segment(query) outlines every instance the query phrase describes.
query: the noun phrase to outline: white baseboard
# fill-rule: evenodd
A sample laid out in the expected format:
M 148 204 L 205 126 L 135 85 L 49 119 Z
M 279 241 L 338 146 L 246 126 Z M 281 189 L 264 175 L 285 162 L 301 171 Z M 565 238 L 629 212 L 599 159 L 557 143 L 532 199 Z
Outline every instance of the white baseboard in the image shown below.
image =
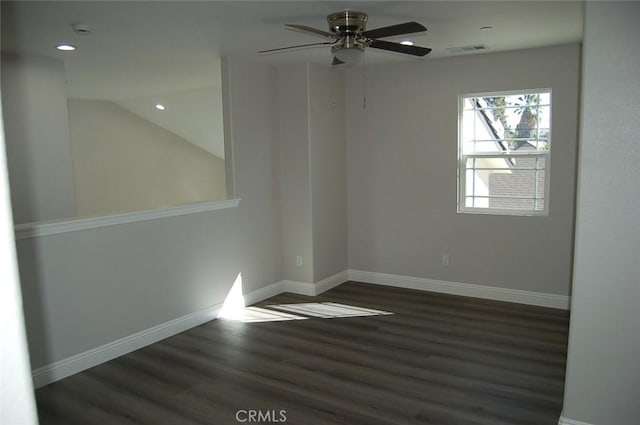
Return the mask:
M 349 280 L 349 274 L 347 270 L 328 277 L 316 283 L 315 284 L 315 291 L 314 295 L 318 295 L 324 292 L 342 284 Z
M 243 294 L 245 305 L 251 305 L 261 301 L 285 292 L 285 281 L 279 281 L 253 291 Z
M 428 291 L 479 298 L 503 301 L 569 310 L 569 297 L 567 296 L 512 289 L 472 284 L 445 281 L 389 274 L 354 270 L 348 270 L 348 280 L 404 288 Z
M 178 318 L 86 351 L 39 368 L 32 371 L 34 387 L 38 388 L 126 354 L 214 319 L 223 305 L 221 303 Z
M 313 284 L 303 282 L 286 280 L 281 282 L 283 286 L 283 292 L 289 292 L 301 295 L 311 296 L 315 296 L 346 282 L 349 280 L 349 274 L 347 270 L 335 274 Z
M 202 310 L 175 319 L 86 351 L 39 368 L 32 371 L 34 387 L 38 388 L 113 359 L 149 345 L 217 318 L 219 312 L 222 307 L 222 302 Z M 346 270 L 314 284 L 294 281 L 279 281 L 253 291 L 243 294 L 245 305 L 250 305 L 284 292 L 290 292 L 303 295 L 314 296 L 343 283 L 348 280 L 348 273 Z
M 312 296 L 316 295 L 316 289 L 314 284 L 310 283 L 296 281 L 284 280 L 282 282 L 283 288 L 283 292 L 288 292 L 301 295 Z
M 562 416 L 561 415 L 559 420 L 558 425 L 593 425 L 593 424 L 585 422 L 575 420 L 566 418 Z

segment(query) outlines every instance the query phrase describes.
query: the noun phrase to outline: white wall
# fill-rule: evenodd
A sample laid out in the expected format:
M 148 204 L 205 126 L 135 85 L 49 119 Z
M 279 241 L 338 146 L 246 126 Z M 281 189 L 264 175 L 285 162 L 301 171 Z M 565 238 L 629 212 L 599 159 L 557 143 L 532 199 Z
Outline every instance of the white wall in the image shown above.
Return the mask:
M 22 299 L 16 261 L 16 257 L 10 199 L 2 115 L 0 105 L 0 278 L 2 282 L 0 286 L 0 339 L 2 348 L 0 352 L 0 423 L 4 424 L 25 425 L 36 425 L 38 421 L 35 406 L 22 307 Z
M 236 208 L 20 240 L 17 245 L 32 366 L 37 368 L 223 302 L 237 275 L 241 273 L 245 293 L 282 279 L 281 224 L 277 140 L 276 136 L 277 122 L 273 106 L 276 101 L 276 72 L 268 66 L 225 61 L 225 85 L 229 95 L 228 120 L 233 141 L 236 196 L 242 199 Z
M 572 308 L 563 417 L 593 425 L 628 425 L 640 423 L 640 405 L 637 400 L 640 389 L 640 333 L 637 328 L 640 321 L 640 191 L 638 183 L 640 179 L 640 119 L 640 58 L 635 54 L 640 36 L 640 2 L 586 2 L 582 96 L 582 114 Z
M 347 123 L 349 268 L 359 270 L 564 295 L 569 293 L 571 271 L 573 215 L 577 130 L 580 48 L 578 44 L 557 47 L 433 60 L 367 68 L 365 77 L 367 106 L 363 109 L 363 88 L 361 69 L 348 73 L 346 105 Z M 551 171 L 550 212 L 548 217 L 528 217 L 464 214 L 456 213 L 456 186 L 458 114 L 458 94 L 524 89 L 551 88 L 553 92 L 553 131 Z M 445 252 L 450 255 L 450 266 L 443 267 L 440 260 Z
M 347 270 L 347 230 L 346 219 L 347 215 L 346 198 L 346 147 L 345 136 L 344 75 L 341 70 L 311 66 L 309 69 L 310 165 L 313 242 L 313 283 Z
M 1 58 L 2 72 L 2 90 L 7 154 L 10 179 L 14 221 L 20 223 L 49 220 L 76 216 L 76 210 L 70 146 L 64 65 L 62 61 L 42 57 L 7 54 L 3 53 Z
M 226 199 L 224 160 L 203 149 L 109 101 L 69 99 L 69 120 L 78 216 L 106 215 L 120 212 L 137 211 L 182 204 Z

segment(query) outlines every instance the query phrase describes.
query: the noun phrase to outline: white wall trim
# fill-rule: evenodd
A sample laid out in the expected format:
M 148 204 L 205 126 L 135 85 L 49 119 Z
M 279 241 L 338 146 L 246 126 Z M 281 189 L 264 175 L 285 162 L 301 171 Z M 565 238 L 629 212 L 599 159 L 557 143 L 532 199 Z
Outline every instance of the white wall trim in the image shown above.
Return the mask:
M 342 284 L 349 280 L 349 274 L 347 270 L 343 271 L 328 277 L 320 281 L 315 283 L 315 291 L 314 295 L 318 295 L 333 288 Z
M 38 388 L 126 354 L 149 345 L 166 338 L 207 322 L 216 318 L 222 306 L 220 303 L 161 324 L 100 346 L 36 369 L 32 371 L 34 387 Z
M 268 285 L 264 287 L 251 291 L 247 293 L 243 294 L 245 306 L 248 306 L 269 298 L 280 294 L 284 292 L 285 281 L 280 281 Z
M 413 277 L 355 270 L 348 270 L 349 280 L 374 284 L 436 292 L 457 295 L 525 304 L 562 309 L 568 310 L 570 300 L 568 296 L 489 286 Z
M 283 288 L 282 292 L 289 292 L 301 295 L 311 296 L 315 296 L 346 282 L 349 280 L 349 275 L 347 270 L 340 272 L 314 283 L 310 283 L 286 280 L 282 282 Z
M 305 282 L 286 280 L 282 281 L 283 288 L 283 292 L 288 292 L 301 295 L 310 296 L 316 296 L 316 289 L 314 284 Z
M 560 416 L 559 420 L 558 425 L 593 425 L 593 424 L 585 422 L 575 420 L 566 418 L 562 416 Z
M 206 202 L 175 206 L 156 209 L 104 216 L 66 220 L 62 221 L 48 222 L 41 222 L 21 224 L 15 226 L 15 235 L 16 239 L 24 239 L 97 228 L 136 222 L 205 212 L 236 207 L 239 205 L 240 199 L 232 199 L 228 200 Z

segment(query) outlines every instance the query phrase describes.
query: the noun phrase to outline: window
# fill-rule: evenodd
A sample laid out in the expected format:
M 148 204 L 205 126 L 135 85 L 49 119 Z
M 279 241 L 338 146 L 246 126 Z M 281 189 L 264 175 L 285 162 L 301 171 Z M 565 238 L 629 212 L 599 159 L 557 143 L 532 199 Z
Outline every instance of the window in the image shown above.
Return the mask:
M 551 146 L 551 90 L 531 91 L 465 95 L 460 97 L 459 118 L 458 211 L 482 213 L 524 215 L 546 215 L 548 211 L 549 169 Z

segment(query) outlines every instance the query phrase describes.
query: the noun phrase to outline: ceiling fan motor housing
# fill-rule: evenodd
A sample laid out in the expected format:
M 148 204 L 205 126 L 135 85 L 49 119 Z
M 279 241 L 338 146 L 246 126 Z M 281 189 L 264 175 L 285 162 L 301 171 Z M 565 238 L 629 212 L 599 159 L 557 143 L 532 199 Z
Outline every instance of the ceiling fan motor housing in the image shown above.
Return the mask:
M 332 52 L 334 53 L 339 50 L 346 49 L 357 49 L 363 51 L 366 46 L 366 41 L 362 34 L 366 27 L 366 23 L 368 18 L 367 14 L 361 12 L 345 10 L 328 15 L 327 20 L 331 32 L 341 37 L 340 44 L 332 46 Z
M 365 30 L 368 17 L 367 14 L 361 12 L 345 10 L 328 15 L 327 19 L 331 32 L 339 34 L 354 34 L 361 33 Z

